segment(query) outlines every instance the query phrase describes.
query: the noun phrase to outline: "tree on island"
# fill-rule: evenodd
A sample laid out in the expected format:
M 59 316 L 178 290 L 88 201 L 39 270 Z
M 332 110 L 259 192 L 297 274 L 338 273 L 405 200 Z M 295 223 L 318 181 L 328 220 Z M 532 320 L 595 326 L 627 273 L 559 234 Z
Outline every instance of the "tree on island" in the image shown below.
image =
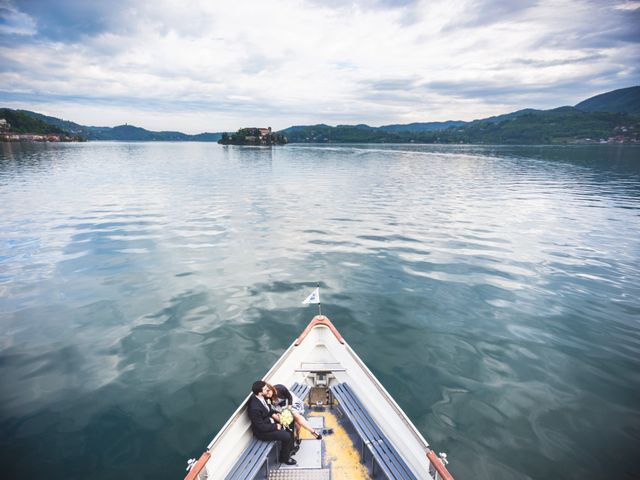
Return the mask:
M 272 132 L 271 127 L 265 128 L 258 128 L 252 127 L 250 128 L 242 128 L 230 135 L 225 132 L 222 134 L 222 138 L 218 141 L 219 144 L 228 145 L 255 145 L 259 146 L 264 145 L 282 145 L 288 143 L 287 137 L 281 134 L 275 133 Z

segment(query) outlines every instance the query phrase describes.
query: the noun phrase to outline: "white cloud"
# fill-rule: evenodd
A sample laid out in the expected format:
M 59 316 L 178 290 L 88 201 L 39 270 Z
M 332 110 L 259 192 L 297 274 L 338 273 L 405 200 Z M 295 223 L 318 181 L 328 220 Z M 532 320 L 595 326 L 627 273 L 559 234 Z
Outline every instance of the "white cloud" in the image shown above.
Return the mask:
M 30 105 L 37 111 L 55 107 L 69 113 L 68 118 L 81 123 L 115 124 L 127 122 L 154 129 L 177 129 L 190 132 L 228 130 L 251 124 L 271 124 L 275 129 L 302 123 L 387 123 L 458 119 L 468 120 L 526 107 L 545 108 L 574 103 L 597 93 L 638 83 L 637 27 L 633 27 L 634 1 L 612 6 L 580 1 L 564 2 L 545 1 L 519 8 L 508 2 L 403 2 L 396 8 L 390 2 L 350 3 L 341 8 L 294 0 L 287 0 L 273 4 L 262 2 L 188 2 L 160 1 L 144 6 L 122 4 L 94 29 L 73 34 L 71 43 L 59 35 L 65 16 L 47 30 L 57 34 L 37 36 L 36 42 L 0 42 L 0 59 L 8 66 L 0 70 L 0 101 Z M 41 25 L 12 6 L 13 18 L 19 15 L 23 25 Z
M 3 0 L 4 1 L 0 1 L 0 35 L 14 34 L 15 35 L 33 35 L 37 32 L 34 20 L 29 16 L 17 10 L 14 6 Z
M 627 1 L 625 2 L 614 6 L 615 9 L 620 10 L 636 10 L 640 9 L 640 1 Z

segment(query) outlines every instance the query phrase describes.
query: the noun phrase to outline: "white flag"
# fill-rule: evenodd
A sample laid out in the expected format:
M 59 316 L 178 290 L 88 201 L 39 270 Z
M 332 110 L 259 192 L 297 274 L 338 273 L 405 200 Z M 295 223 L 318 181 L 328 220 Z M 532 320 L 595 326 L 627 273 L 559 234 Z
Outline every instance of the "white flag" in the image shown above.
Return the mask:
M 320 298 L 319 287 L 318 287 L 301 303 L 306 304 L 319 304 L 320 302 Z

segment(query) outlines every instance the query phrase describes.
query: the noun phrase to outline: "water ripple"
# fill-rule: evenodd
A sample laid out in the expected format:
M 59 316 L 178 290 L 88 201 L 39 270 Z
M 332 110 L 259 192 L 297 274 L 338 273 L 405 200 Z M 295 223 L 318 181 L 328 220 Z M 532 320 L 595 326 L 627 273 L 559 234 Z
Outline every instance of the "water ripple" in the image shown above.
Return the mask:
M 180 476 L 185 461 L 201 449 L 242 400 L 252 380 L 264 374 L 316 311 L 300 303 L 319 280 L 322 287 L 322 307 L 436 449 L 449 452 L 451 470 L 457 478 L 497 479 L 639 477 L 634 455 L 640 440 L 640 236 L 640 172 L 638 148 L 375 145 L 323 146 L 295 145 L 274 149 L 220 147 L 208 144 L 107 142 L 70 145 L 4 145 L 0 157 L 0 380 L 1 457 L 10 478 L 41 476 L 41 468 L 29 460 L 36 454 L 53 478 L 152 476 Z

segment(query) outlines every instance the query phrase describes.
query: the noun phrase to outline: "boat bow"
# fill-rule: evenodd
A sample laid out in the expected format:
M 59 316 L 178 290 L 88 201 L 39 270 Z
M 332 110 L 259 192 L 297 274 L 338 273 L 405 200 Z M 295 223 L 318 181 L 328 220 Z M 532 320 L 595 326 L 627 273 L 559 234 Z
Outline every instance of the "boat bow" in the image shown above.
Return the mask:
M 428 443 L 399 406 L 374 375 L 347 343 L 333 323 L 325 315 L 316 315 L 263 378 L 267 383 L 288 385 L 301 384 L 310 387 L 316 403 L 331 410 L 339 406 L 331 393 L 333 386 L 345 384 L 362 403 L 368 414 L 386 440 L 394 447 L 398 455 L 416 477 L 453 480 L 444 464 L 431 449 Z M 253 440 L 250 424 L 246 411 L 246 405 L 250 395 L 248 395 L 208 446 L 206 451 L 187 476 L 187 480 L 193 480 L 197 478 L 224 479 Z

